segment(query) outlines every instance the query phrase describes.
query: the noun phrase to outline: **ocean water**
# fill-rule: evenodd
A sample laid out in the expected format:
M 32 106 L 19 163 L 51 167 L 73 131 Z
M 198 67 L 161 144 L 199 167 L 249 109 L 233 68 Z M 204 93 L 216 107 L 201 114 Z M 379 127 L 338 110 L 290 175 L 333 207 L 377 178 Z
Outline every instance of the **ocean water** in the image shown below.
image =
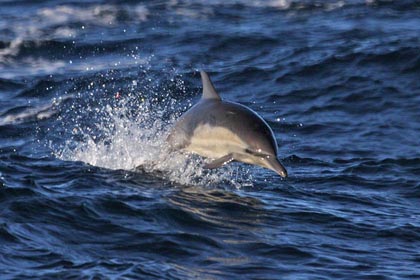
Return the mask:
M 420 279 L 420 5 L 419 1 L 335 0 L 331 1 L 277 0 L 196 1 L 184 0 L 158 1 L 57 1 L 1 0 L 0 5 L 0 279 Z M 199 99 L 201 90 L 200 69 L 208 71 L 223 98 L 244 104 L 260 114 L 272 127 L 279 145 L 279 156 L 290 174 L 286 179 L 259 167 L 236 163 L 214 170 L 202 169 L 202 159 L 196 156 L 168 155 L 165 150 L 165 138 L 173 122 Z

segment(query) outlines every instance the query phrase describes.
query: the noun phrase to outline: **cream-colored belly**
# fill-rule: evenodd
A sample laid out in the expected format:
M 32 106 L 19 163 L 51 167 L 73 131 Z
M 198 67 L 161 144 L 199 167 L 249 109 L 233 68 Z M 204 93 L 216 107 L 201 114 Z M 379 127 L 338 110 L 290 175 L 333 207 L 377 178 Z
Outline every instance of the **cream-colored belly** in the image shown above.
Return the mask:
M 193 135 L 190 139 L 190 144 L 185 148 L 186 150 L 197 154 L 201 156 L 215 159 L 226 155 L 230 153 L 242 153 L 247 147 L 246 143 L 241 140 L 238 136 L 227 129 L 222 127 L 215 127 L 208 125 L 200 125 L 194 130 Z

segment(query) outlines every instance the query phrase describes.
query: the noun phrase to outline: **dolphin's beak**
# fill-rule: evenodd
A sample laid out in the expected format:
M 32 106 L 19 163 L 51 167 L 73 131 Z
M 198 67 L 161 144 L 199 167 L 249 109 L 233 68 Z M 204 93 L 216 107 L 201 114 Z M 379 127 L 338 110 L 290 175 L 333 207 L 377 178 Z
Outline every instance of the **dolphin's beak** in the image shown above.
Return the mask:
M 272 170 L 279 174 L 280 176 L 284 178 L 288 176 L 287 171 L 284 167 L 276 157 L 271 157 L 266 160 L 268 166 L 267 167 Z

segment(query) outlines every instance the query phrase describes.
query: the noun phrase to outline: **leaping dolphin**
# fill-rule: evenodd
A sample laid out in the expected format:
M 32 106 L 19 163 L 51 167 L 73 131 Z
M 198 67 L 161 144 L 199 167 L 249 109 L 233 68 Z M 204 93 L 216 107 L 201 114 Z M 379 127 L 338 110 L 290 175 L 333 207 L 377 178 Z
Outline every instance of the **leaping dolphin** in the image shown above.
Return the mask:
M 243 105 L 236 103 L 222 100 L 216 91 L 207 73 L 203 71 L 200 72 L 203 85 L 203 93 L 200 101 L 180 117 L 172 129 L 168 138 L 171 148 L 177 150 L 185 150 L 213 160 L 204 166 L 211 169 L 219 167 L 236 160 L 237 161 L 256 165 L 271 169 L 283 177 L 287 177 L 287 171 L 277 158 L 277 142 L 271 129 L 265 121 L 259 115 L 249 108 Z

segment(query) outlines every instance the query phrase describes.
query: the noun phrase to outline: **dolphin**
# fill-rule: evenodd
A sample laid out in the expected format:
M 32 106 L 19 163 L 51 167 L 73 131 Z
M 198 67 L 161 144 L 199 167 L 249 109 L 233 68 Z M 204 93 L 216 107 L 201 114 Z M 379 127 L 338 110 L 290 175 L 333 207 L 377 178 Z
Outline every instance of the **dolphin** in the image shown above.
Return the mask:
M 282 177 L 287 177 L 287 171 L 277 158 L 277 143 L 272 130 L 266 122 L 255 112 L 246 106 L 236 103 L 222 100 L 206 72 L 200 71 L 203 87 L 203 92 L 200 101 L 182 115 L 174 125 L 167 139 L 172 150 L 182 150 L 196 154 L 212 160 L 203 167 L 212 169 L 220 167 L 225 164 L 236 161 L 261 166 L 273 170 Z

